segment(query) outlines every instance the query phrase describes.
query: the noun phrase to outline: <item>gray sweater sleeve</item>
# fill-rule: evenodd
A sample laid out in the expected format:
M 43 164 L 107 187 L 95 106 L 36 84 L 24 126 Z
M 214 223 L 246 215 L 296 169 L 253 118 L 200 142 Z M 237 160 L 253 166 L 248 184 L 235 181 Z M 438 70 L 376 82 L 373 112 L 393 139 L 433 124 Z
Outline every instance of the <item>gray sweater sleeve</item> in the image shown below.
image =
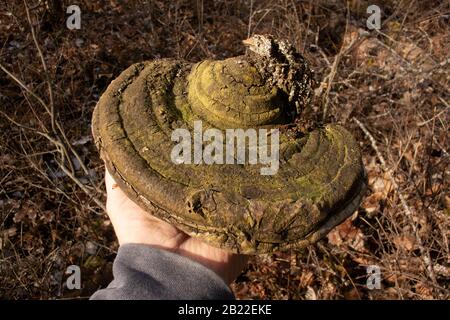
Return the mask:
M 234 299 L 232 292 L 222 279 L 210 269 L 190 259 L 174 253 L 146 245 L 140 244 L 125 244 L 120 247 L 113 265 L 113 273 L 114 279 L 107 288 L 99 290 L 92 295 L 91 299 L 95 300 L 106 299 L 168 299 L 172 300 L 179 299 Z

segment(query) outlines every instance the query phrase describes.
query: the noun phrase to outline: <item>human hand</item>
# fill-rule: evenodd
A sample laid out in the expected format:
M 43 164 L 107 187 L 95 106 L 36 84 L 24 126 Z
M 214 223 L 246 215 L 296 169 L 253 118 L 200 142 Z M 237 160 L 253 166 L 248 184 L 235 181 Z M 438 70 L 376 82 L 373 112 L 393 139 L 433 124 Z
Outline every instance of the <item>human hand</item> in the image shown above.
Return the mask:
M 232 282 L 240 273 L 247 263 L 248 258 L 244 255 L 233 254 L 219 248 L 213 247 L 198 239 L 191 237 L 170 224 L 153 216 L 149 213 L 145 211 L 132 201 L 126 195 L 119 187 L 107 170 L 105 171 L 105 179 L 107 194 L 107 202 L 106 206 L 108 215 L 112 223 L 120 245 L 128 243 L 134 243 L 145 244 L 168 250 L 187 257 L 207 267 L 212 270 L 217 274 L 228 284 Z

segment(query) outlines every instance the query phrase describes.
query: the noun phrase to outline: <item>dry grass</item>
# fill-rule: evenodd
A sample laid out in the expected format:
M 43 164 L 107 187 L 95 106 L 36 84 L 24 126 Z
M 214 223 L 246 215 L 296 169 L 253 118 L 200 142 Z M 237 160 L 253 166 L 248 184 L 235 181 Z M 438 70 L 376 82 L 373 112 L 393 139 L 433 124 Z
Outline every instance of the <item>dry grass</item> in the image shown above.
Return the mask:
M 318 87 L 313 105 L 307 116 L 318 121 L 343 123 L 360 141 L 369 178 L 370 192 L 360 208 L 353 216 L 317 244 L 297 254 L 283 253 L 252 258 L 248 268 L 231 287 L 239 298 L 282 299 L 449 299 L 449 229 L 450 202 L 449 189 L 449 101 L 450 63 L 448 55 L 450 39 L 449 23 L 450 5 L 447 1 L 374 1 L 383 9 L 382 30 L 364 33 L 368 1 L 250 1 L 229 0 L 209 1 L 79 1 L 82 12 L 82 29 L 70 31 L 65 26 L 65 8 L 69 2 L 28 0 L 29 16 L 22 0 L 0 3 L 0 153 L 0 298 L 46 299 L 88 296 L 111 280 L 111 266 L 118 246 L 111 227 L 103 212 L 102 166 L 90 135 L 90 118 L 95 103 L 110 81 L 130 64 L 146 59 L 173 57 L 196 61 L 206 58 L 222 58 L 244 53 L 239 41 L 254 33 L 269 33 L 292 41 L 310 61 L 315 71 Z M 83 287 L 82 291 L 71 291 L 64 287 L 64 272 L 71 263 L 82 266 Z M 379 265 L 382 273 L 382 290 L 371 290 L 366 287 L 366 265 Z

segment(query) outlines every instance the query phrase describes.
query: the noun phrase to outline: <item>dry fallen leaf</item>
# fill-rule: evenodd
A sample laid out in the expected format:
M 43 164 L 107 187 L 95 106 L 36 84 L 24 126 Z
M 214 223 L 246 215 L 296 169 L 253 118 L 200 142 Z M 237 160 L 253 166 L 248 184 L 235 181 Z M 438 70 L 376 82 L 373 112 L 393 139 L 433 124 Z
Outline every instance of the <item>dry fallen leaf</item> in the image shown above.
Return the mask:
M 301 273 L 299 282 L 300 282 L 299 286 L 302 287 L 309 287 L 312 283 L 314 279 L 314 273 L 308 270 L 306 271 Z
M 336 246 L 340 246 L 344 243 L 349 246 L 358 251 L 365 251 L 365 243 L 364 236 L 360 228 L 354 226 L 351 219 L 348 219 L 338 226 L 327 235 L 329 243 Z
M 394 243 L 398 249 L 402 249 L 407 251 L 411 251 L 417 248 L 416 241 L 415 237 L 411 234 L 403 234 L 394 237 L 393 240 Z
M 422 298 L 423 299 L 433 299 L 433 289 L 425 284 L 421 282 L 420 282 L 415 285 L 416 294 L 417 292 Z

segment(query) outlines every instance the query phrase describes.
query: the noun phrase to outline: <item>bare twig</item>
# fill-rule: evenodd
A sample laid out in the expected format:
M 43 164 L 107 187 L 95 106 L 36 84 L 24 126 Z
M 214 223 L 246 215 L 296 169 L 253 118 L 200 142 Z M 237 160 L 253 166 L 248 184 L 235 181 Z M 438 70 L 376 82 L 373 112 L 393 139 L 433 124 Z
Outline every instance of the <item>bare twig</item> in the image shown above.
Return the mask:
M 48 114 L 52 113 L 48 105 L 37 95 L 30 89 L 24 83 L 8 70 L 1 64 L 0 65 L 0 69 L 1 69 L 10 77 L 21 87 L 29 94 L 35 98 L 44 108 Z M 73 164 L 72 164 L 69 156 L 67 151 L 64 147 L 63 149 L 58 149 L 61 151 L 61 155 L 62 161 L 66 160 L 69 164 L 70 167 L 73 171 Z M 63 131 L 61 127 L 57 121 L 56 124 L 57 128 L 58 126 L 59 131 Z M 61 141 L 58 138 L 59 144 L 59 146 L 63 146 Z M 53 131 L 53 134 L 57 137 L 58 137 L 57 132 Z M 44 132 L 42 132 L 35 130 L 39 133 L 41 134 Z M 45 137 L 50 137 L 47 133 Z M 54 140 L 53 138 L 50 139 Z
M 440 116 L 449 109 L 450 109 L 450 105 L 441 97 L 438 97 L 440 100 L 445 106 L 444 110 L 440 111 L 439 113 L 435 115 L 431 118 L 422 122 L 421 122 L 417 124 L 419 127 L 425 125 L 430 122 L 434 120 L 436 118 Z
M 93 196 L 92 195 L 91 193 L 77 177 L 73 175 L 71 171 L 67 169 L 64 165 L 60 163 L 60 167 L 64 173 L 72 179 L 80 188 L 82 190 L 88 195 L 91 196 L 92 200 L 105 212 L 106 212 L 106 208 L 104 204 L 100 200 Z
M 33 40 L 37 50 L 43 67 L 47 85 L 48 86 L 49 102 L 50 108 L 51 126 L 53 131 L 56 132 L 55 123 L 54 101 L 53 92 L 50 76 L 48 70 L 43 54 L 36 37 L 35 29 L 34 29 L 29 10 L 28 5 L 26 0 L 23 0 L 25 8 L 28 21 L 30 27 Z
M 62 153 L 66 152 L 64 146 L 61 142 L 54 139 L 48 134 L 40 131 L 34 128 L 23 125 L 17 122 L 6 114 L 0 110 L 0 114 L 6 118 L 9 121 L 18 127 L 22 129 L 28 130 L 40 135 L 44 137 L 53 144 L 54 144 L 58 152 Z M 63 172 L 77 184 L 87 195 L 91 196 L 94 202 L 101 208 L 106 212 L 106 208 L 100 200 L 93 196 L 92 197 L 92 192 L 90 192 L 76 176 L 66 167 L 64 165 L 62 162 L 57 162 Z M 45 176 L 42 172 L 40 173 Z M 57 188 L 59 192 L 59 189 Z
M 335 57 L 333 63 L 330 68 L 330 72 L 326 75 L 322 81 L 321 86 L 318 88 L 317 95 L 322 97 L 321 98 L 323 105 L 322 109 L 323 109 L 322 121 L 325 121 L 328 112 L 329 98 L 330 91 L 335 77 L 337 73 L 338 67 L 341 60 L 346 54 L 352 50 L 354 46 L 362 41 L 366 37 L 367 33 L 360 33 L 357 37 L 353 39 L 350 43 L 345 49 L 341 47 L 340 51 Z M 347 26 L 344 35 L 344 39 L 347 32 Z M 324 86 L 326 92 L 322 93 Z
M 375 140 L 367 129 L 357 118 L 353 117 L 353 119 L 364 133 L 369 140 L 371 144 L 371 146 L 375 152 L 381 164 L 381 168 L 387 175 L 398 195 L 406 216 L 407 216 L 407 220 L 410 224 L 414 234 L 422 256 L 429 277 L 434 284 L 437 285 L 436 279 L 429 251 L 428 249 L 424 247 L 419 231 L 413 219 L 415 215 L 411 209 L 408 205 L 405 198 L 401 192 L 399 186 L 394 178 L 392 170 L 388 167 L 386 162 L 384 158 L 378 148 Z
M 0 69 L 1 69 L 21 87 L 29 94 L 35 98 L 44 108 L 46 111 L 46 112 L 50 113 L 50 109 L 49 109 L 47 104 L 37 95 L 30 89 L 19 79 L 11 72 L 7 69 L 0 63 Z
M 72 146 L 65 133 L 60 123 L 56 120 L 53 89 L 50 76 L 46 62 L 38 41 L 35 30 L 33 26 L 28 5 L 26 0 L 23 0 L 27 17 L 29 23 L 34 44 L 38 52 L 45 76 L 48 89 L 49 100 L 49 104 L 36 94 L 22 81 L 0 63 L 0 69 L 2 70 L 12 79 L 27 93 L 36 99 L 44 108 L 46 112 L 50 117 L 51 121 L 51 130 L 46 130 L 46 132 L 40 131 L 34 128 L 25 126 L 15 121 L 2 112 L 3 117 L 4 116 L 11 122 L 23 129 L 30 130 L 44 137 L 53 144 L 54 144 L 60 155 L 60 161 L 57 161 L 62 170 L 84 191 L 89 195 L 91 195 L 91 193 L 80 181 L 75 175 L 75 169 L 70 154 L 72 154 L 77 160 L 93 187 L 99 192 L 101 192 L 89 177 L 89 172 L 87 168 L 79 155 Z M 93 197 L 93 200 L 104 210 L 104 205 L 97 198 Z
M 251 34 L 251 29 L 253 14 L 253 4 L 254 0 L 251 0 L 250 3 L 250 11 L 248 24 L 247 37 L 248 38 L 250 38 Z
M 55 125 L 58 131 L 54 131 L 53 134 L 56 138 L 53 138 L 47 133 L 42 132 L 35 129 L 37 132 L 56 144 L 61 154 L 61 161 L 67 163 L 73 175 L 75 171 L 72 162 L 69 155 L 69 151 L 73 154 L 80 164 L 81 167 L 93 186 L 95 184 L 90 180 L 89 176 L 89 172 L 87 168 L 79 155 L 70 143 L 60 123 L 55 120 Z M 44 108 L 50 116 L 51 111 L 48 105 L 44 102 L 45 101 L 31 90 L 31 89 L 0 63 L 0 68 L 22 88 L 29 94 L 37 100 Z M 102 192 L 97 188 L 96 188 L 98 192 Z M 62 138 L 61 140 L 60 135 Z

